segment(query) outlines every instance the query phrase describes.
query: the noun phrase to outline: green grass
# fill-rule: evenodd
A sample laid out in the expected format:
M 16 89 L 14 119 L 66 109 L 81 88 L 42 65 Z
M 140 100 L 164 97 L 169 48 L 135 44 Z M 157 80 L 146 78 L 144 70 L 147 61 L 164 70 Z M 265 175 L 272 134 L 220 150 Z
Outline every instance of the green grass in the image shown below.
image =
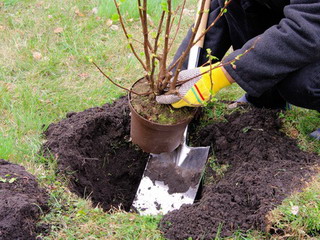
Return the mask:
M 135 214 L 114 210 L 113 214 L 104 213 L 99 207 L 92 208 L 90 201 L 78 198 L 67 189 L 67 182 L 56 174 L 56 162 L 54 158 L 46 159 L 39 155 L 39 150 L 43 140 L 41 134 L 50 123 L 62 120 L 67 112 L 78 111 L 111 102 L 124 93 L 105 80 L 97 70 L 89 63 L 88 58 L 92 58 L 115 80 L 123 85 L 128 86 L 141 76 L 142 70 L 126 46 L 121 29 L 111 28 L 106 24 L 114 13 L 110 5 L 112 0 L 87 0 L 83 1 L 69 0 L 65 1 L 5 0 L 0 3 L 0 157 L 25 166 L 27 170 L 36 175 L 41 185 L 47 189 L 50 195 L 51 212 L 43 218 L 42 222 L 53 224 L 52 233 L 43 239 L 162 239 L 157 227 L 160 217 L 142 217 Z M 278 210 L 280 214 L 274 217 L 275 222 L 292 234 L 296 234 L 301 230 L 308 234 L 315 234 L 319 220 L 317 213 L 319 209 L 319 178 L 304 193 L 295 195 L 291 200 L 286 200 Z M 289 135 L 298 139 L 302 149 L 320 153 L 320 144 L 309 139 L 307 135 L 310 131 L 320 126 L 319 114 L 314 111 L 296 108 L 282 115 L 286 122 L 284 131 Z M 221 120 L 227 111 L 220 103 L 216 103 L 207 107 L 209 121 Z M 235 99 L 243 93 L 236 85 L 219 93 L 217 99 Z M 265 235 L 257 232 L 243 233 L 239 230 L 232 239 L 266 239 Z M 185 16 L 174 48 L 176 49 L 188 27 L 193 21 L 193 16 Z M 158 18 L 159 0 L 153 0 L 148 13 L 155 23 Z M 129 25 L 128 31 L 135 36 L 140 35 L 140 31 L 134 19 Z M 291 204 L 299 206 L 303 214 L 292 218 L 290 211 Z M 137 18 L 131 6 L 127 7 L 123 6 L 126 19 Z M 194 9 L 195 1 L 189 1 L 187 8 Z M 118 22 L 113 21 L 112 25 L 120 26 Z M 125 4 L 132 4 L 132 0 L 127 0 Z M 60 27 L 61 33 L 55 33 Z M 92 10 L 98 8 L 97 14 Z
M 129 0 L 118 1 L 120 4 L 120 8 L 121 12 L 126 19 L 138 19 L 139 17 L 139 13 L 137 9 L 137 1 Z M 114 4 L 114 0 L 99 0 L 99 4 L 98 11 L 99 15 L 108 18 L 113 19 L 117 19 L 116 9 Z M 151 19 L 156 19 L 158 20 L 160 15 L 158 13 L 162 11 L 162 7 L 161 3 L 164 1 L 162 0 L 148 0 L 147 11 L 148 14 Z M 177 5 L 180 1 L 173 1 L 173 9 L 176 9 Z

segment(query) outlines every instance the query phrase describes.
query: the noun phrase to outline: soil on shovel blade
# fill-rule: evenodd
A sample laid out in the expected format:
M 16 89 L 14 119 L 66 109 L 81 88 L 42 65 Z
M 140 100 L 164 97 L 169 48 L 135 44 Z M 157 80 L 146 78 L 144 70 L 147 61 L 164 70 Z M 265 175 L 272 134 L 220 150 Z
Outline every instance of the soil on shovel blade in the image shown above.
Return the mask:
M 129 110 L 127 98 L 123 97 L 114 102 L 114 104 L 107 104 L 101 107 L 91 108 L 79 113 L 71 113 L 67 114 L 67 118 L 55 124 L 51 124 L 45 132 L 45 136 L 47 141 L 43 146 L 43 150 L 48 157 L 51 154 L 57 158 L 59 170 L 70 179 L 70 189 L 74 192 L 83 197 L 90 197 L 95 205 L 99 204 L 104 210 L 109 210 L 114 207 L 129 210 L 134 198 L 149 155 L 143 152 L 135 146 L 129 141 L 130 131 L 130 123 Z
M 184 205 L 181 209 L 168 213 L 161 221 L 160 228 L 168 239 L 186 239 L 190 237 L 194 239 L 213 239 L 221 226 L 221 237 L 229 236 L 238 229 L 244 230 L 255 229 L 268 232 L 270 228 L 267 218 L 267 213 L 281 203 L 283 199 L 302 188 L 305 183 L 316 173 L 316 167 L 320 162 L 319 156 L 301 151 L 294 140 L 289 138 L 279 131 L 281 123 L 277 116 L 277 112 L 263 109 L 252 109 L 244 113 L 237 112 L 227 117 L 227 122 L 207 126 L 194 135 L 198 145 L 204 146 L 208 145 L 212 146 L 214 153 L 219 164 L 228 164 L 229 168 L 221 179 L 217 179 L 214 184 L 206 186 L 201 199 L 193 205 Z
M 0 158 L 0 240 L 16 239 L 23 240 L 28 240 L 35 239 L 37 234 L 41 231 L 43 227 L 37 227 L 36 225 L 42 213 L 48 211 L 48 206 L 47 204 L 48 196 L 45 190 L 39 187 L 35 177 L 27 172 L 23 167 L 15 164 L 12 164 Z

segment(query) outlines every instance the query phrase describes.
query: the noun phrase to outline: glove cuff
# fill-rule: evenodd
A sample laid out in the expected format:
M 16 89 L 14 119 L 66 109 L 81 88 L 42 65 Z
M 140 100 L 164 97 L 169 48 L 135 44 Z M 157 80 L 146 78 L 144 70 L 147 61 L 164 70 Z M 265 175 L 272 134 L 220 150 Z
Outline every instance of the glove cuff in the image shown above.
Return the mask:
M 232 84 L 230 83 L 222 69 L 222 67 L 218 67 L 213 69 L 210 71 L 210 66 L 207 66 L 205 67 L 200 68 L 200 72 L 206 74 L 203 74 L 202 78 L 207 82 L 211 82 L 212 80 L 212 84 L 211 91 L 215 94 L 221 90 L 221 89 L 230 85 Z M 210 78 L 210 74 L 211 72 L 211 76 Z

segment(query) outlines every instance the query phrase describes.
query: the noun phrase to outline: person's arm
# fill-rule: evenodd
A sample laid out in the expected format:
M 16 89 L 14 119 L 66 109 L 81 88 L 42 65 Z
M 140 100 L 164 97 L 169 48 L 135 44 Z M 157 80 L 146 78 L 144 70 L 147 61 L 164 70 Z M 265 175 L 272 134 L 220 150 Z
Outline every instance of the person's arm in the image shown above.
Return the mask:
M 260 96 L 266 90 L 272 87 L 285 78 L 291 73 L 313 62 L 320 60 L 320 1 L 316 0 L 291 0 L 291 4 L 284 8 L 284 12 L 285 18 L 282 19 L 278 25 L 273 26 L 257 37 L 250 40 L 240 49 L 233 52 L 222 61 L 226 63 L 233 60 L 240 55 L 240 59 L 235 61 L 234 64 L 228 64 L 224 66 L 225 69 L 232 79 L 233 79 L 245 90 L 252 96 Z M 252 49 L 242 56 L 241 56 L 247 49 Z
M 216 57 L 221 60 L 224 55 L 231 45 L 231 42 L 229 36 L 229 32 L 227 22 L 223 15 L 218 22 L 215 25 L 215 26 L 210 29 L 206 35 L 202 52 L 201 51 L 199 62 L 199 67 L 203 64 L 208 61 L 206 50 L 207 48 L 211 48 L 211 55 Z M 211 0 L 210 11 L 208 22 L 209 26 L 217 17 L 221 10 L 221 8 L 217 0 Z M 189 42 L 192 32 L 190 28 L 187 34 L 177 51 L 172 62 L 173 63 L 181 56 L 183 52 L 186 48 Z M 188 57 L 183 64 L 183 69 L 187 69 Z

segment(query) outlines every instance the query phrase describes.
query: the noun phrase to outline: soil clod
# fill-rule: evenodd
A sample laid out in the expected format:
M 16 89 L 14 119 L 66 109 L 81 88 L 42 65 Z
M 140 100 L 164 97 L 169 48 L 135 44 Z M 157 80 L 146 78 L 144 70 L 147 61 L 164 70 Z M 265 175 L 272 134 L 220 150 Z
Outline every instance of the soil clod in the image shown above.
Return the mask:
M 104 210 L 108 210 L 112 208 L 119 208 L 129 211 L 142 176 L 148 156 L 148 155 L 129 142 L 130 128 L 130 123 L 129 110 L 127 98 L 123 97 L 112 104 L 107 104 L 101 107 L 91 108 L 79 113 L 73 113 L 66 115 L 69 117 L 57 123 L 51 124 L 45 132 L 47 141 L 43 147 L 46 155 L 52 154 L 57 157 L 58 165 L 59 170 L 65 174 L 70 180 L 70 189 L 74 192 L 83 197 L 90 197 L 95 205 L 99 204 Z
M 229 236 L 238 229 L 245 230 L 253 229 L 268 231 L 267 214 L 293 192 L 301 190 L 304 185 L 315 173 L 316 166 L 320 163 L 319 155 L 304 152 L 297 147 L 296 141 L 286 136 L 280 131 L 281 125 L 277 111 L 253 108 L 243 112 L 236 112 L 227 117 L 227 122 L 216 123 L 197 130 L 191 129 L 190 133 L 195 145 L 212 147 L 217 164 L 229 167 L 223 170 L 223 175 L 212 172 L 205 177 L 214 179 L 211 184 L 205 185 L 200 199 L 194 205 L 184 205 L 180 210 L 176 210 L 165 215 L 159 226 L 166 238 L 175 240 L 192 238 L 197 239 L 213 239 L 221 227 L 221 237 Z M 44 147 L 46 153 L 51 153 L 57 157 L 59 170 L 70 178 L 70 188 L 81 196 L 90 197 L 95 204 L 99 204 L 106 210 L 121 206 L 124 210 L 129 210 L 134 198 L 146 164 L 149 154 L 143 152 L 129 142 L 130 122 L 129 111 L 126 98 L 121 98 L 111 104 L 89 109 L 82 112 L 69 114 L 67 118 L 57 123 L 50 125 L 45 133 L 47 141 Z M 171 188 L 179 189 L 178 183 Z
M 237 112 L 227 117 L 227 122 L 207 126 L 194 135 L 198 145 L 212 145 L 218 164 L 226 164 L 230 166 L 221 179 L 210 185 L 206 186 L 202 198 L 196 203 L 192 205 L 185 205 L 180 209 L 167 214 L 161 221 L 160 227 L 167 239 L 186 239 L 190 236 L 194 239 L 214 239 L 220 227 L 222 237 L 229 236 L 238 229 L 245 230 L 254 229 L 266 231 L 268 223 L 266 217 L 267 213 L 278 205 L 293 192 L 301 189 L 304 184 L 315 172 L 314 167 L 320 163 L 319 156 L 301 151 L 294 140 L 289 138 L 279 131 L 281 124 L 277 116 L 277 112 L 263 109 L 252 109 L 244 113 Z
M 10 163 L 0 158 L 0 240 L 16 239 L 23 240 L 28 240 L 35 239 L 38 233 L 42 232 L 42 229 L 38 228 L 36 225 L 41 215 L 49 209 L 47 204 L 48 196 L 45 190 L 39 187 L 35 177 L 29 173 L 21 166 Z M 47 227 L 46 231 L 48 231 Z

